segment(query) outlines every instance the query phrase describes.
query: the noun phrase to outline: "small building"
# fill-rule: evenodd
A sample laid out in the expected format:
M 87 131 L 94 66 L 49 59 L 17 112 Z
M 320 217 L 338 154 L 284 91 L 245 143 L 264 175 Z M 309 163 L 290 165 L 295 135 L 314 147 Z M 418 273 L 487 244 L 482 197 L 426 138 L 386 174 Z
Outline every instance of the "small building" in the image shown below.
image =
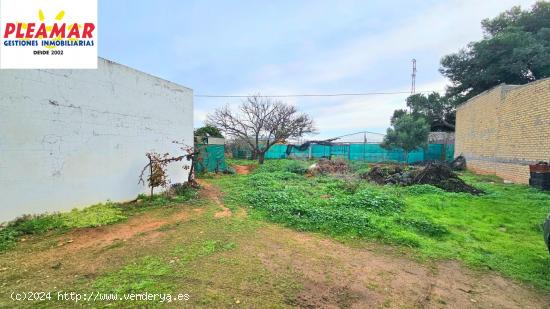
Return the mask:
M 457 108 L 455 143 L 455 156 L 462 155 L 466 158 L 468 169 L 479 173 L 493 174 L 510 181 L 527 184 L 530 176 L 528 165 L 550 160 L 550 77 L 520 86 L 503 84 L 482 93 L 472 98 Z
M 133 199 L 147 190 L 146 186 L 138 184 L 139 173 L 148 162 L 145 154 L 149 152 L 168 153 L 175 155 L 181 152 L 178 145 L 171 142 L 178 141 L 193 145 L 193 93 L 191 89 L 138 71 L 134 69 L 100 58 L 97 70 L 0 70 L 0 188 L 2 203 L 0 222 L 11 220 L 22 215 L 67 210 L 107 201 L 124 201 Z M 188 172 L 179 163 L 168 166 L 168 174 L 172 183 L 186 181 Z
M 197 173 L 208 172 L 222 172 L 227 170 L 227 165 L 225 161 L 225 138 L 220 138 L 208 136 L 195 136 L 195 147 L 199 152 L 196 160 L 195 161 L 195 170 Z

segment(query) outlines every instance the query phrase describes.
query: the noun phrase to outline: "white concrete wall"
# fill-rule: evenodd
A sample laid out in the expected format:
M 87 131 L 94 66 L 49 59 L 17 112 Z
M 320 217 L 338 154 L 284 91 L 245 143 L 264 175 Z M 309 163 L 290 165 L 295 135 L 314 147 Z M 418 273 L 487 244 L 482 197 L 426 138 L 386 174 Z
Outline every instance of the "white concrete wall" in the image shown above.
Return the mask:
M 97 70 L 0 70 L 0 222 L 11 220 L 23 214 L 39 213 L 68 210 L 110 200 L 119 201 L 131 200 L 148 188 L 138 184 L 139 173 L 147 161 L 145 153 L 151 151 L 162 153 L 182 154 L 171 141 L 178 140 L 193 145 L 193 98 L 191 89 L 178 85 L 100 58 Z M 172 183 L 186 181 L 187 173 L 182 168 L 183 162 L 177 162 L 168 169 Z

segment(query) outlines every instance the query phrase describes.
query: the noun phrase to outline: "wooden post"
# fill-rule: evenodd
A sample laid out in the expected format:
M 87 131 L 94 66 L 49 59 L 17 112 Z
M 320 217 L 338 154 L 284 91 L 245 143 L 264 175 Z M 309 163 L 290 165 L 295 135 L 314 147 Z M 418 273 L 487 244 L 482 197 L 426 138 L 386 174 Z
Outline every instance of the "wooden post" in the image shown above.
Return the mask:
M 153 196 L 154 188 L 151 181 L 153 178 L 153 160 L 150 158 L 149 157 L 150 163 L 150 179 L 149 184 L 151 188 L 150 195 L 152 198 Z

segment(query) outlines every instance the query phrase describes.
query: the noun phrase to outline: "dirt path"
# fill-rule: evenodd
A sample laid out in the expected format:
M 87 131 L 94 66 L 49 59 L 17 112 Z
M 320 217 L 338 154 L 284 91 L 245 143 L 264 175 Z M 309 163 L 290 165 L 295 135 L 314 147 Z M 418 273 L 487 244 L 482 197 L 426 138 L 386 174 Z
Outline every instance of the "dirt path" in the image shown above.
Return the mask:
M 224 205 L 221 201 L 221 192 L 218 188 L 214 186 L 209 183 L 202 180 L 198 180 L 198 182 L 202 188 L 200 193 L 202 197 L 210 200 L 214 202 L 221 210 L 215 213 L 214 216 L 216 218 L 223 218 L 230 217 L 232 214 L 231 210 Z
M 189 220 L 192 215 L 202 213 L 203 209 L 197 208 L 192 210 L 188 209 L 182 209 L 169 216 L 157 217 L 150 214 L 145 214 L 132 217 L 124 224 L 118 224 L 110 226 L 94 228 L 78 229 L 63 236 L 61 241 L 57 246 L 65 245 L 65 250 L 77 250 L 89 247 L 99 248 L 110 245 L 115 241 L 125 241 L 139 235 L 150 233 L 166 225 Z
M 235 169 L 236 173 L 242 175 L 246 175 L 253 171 L 256 167 L 257 166 L 251 165 L 233 165 L 232 167 Z

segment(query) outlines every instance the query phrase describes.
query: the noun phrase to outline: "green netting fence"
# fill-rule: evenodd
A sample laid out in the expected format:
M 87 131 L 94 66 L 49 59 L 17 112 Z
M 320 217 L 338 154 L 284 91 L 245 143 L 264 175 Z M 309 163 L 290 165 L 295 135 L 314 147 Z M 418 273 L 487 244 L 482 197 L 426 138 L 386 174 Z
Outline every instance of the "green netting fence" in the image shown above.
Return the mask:
M 305 150 L 300 151 L 295 148 L 287 156 L 287 145 L 275 145 L 270 148 L 266 154 L 266 159 L 284 159 L 290 157 L 309 159 L 330 158 L 342 158 L 350 160 L 357 160 L 369 162 L 404 162 L 405 158 L 403 150 L 387 150 L 383 148 L 378 144 L 356 143 L 358 144 L 346 144 L 326 146 L 313 144 Z M 436 160 L 452 161 L 454 156 L 454 145 L 438 144 L 430 144 L 425 148 L 421 148 L 408 154 L 408 163 L 413 163 L 425 161 Z M 250 159 L 252 156 L 251 151 L 246 149 L 230 149 L 234 158 L 243 159 Z
M 195 144 L 195 147 L 199 150 L 199 154 L 195 163 L 195 170 L 197 173 L 208 172 L 221 172 L 226 170 L 227 166 L 224 155 L 225 151 L 224 145 L 215 145 Z

